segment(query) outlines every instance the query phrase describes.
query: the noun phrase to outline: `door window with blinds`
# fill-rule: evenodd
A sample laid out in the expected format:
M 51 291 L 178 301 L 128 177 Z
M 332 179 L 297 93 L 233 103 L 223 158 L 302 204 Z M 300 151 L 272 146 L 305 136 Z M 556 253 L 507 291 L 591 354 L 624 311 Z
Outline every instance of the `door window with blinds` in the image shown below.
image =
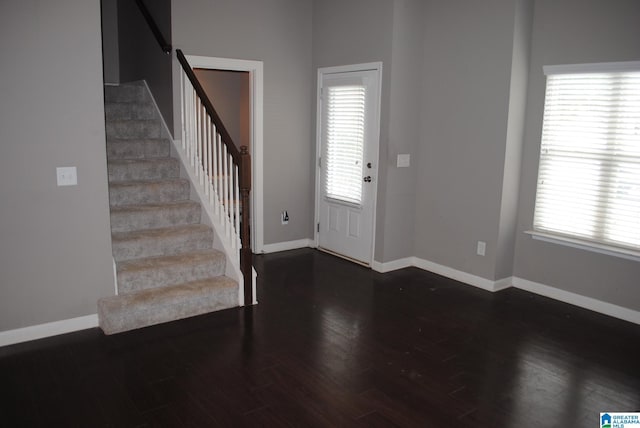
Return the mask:
M 361 85 L 327 86 L 325 97 L 327 105 L 326 129 L 326 153 L 325 157 L 327 173 L 325 177 L 325 191 L 328 198 L 360 205 L 362 201 L 362 186 L 365 122 L 365 86 Z
M 533 231 L 574 239 L 582 242 L 636 252 L 640 251 L 640 62 L 545 67 L 547 82 Z

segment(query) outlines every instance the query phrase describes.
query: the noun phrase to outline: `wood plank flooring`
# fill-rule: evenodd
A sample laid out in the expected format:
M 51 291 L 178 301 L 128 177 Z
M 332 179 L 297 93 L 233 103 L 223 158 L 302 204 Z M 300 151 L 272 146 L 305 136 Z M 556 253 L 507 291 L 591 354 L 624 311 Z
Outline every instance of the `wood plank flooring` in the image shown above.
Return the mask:
M 512 288 L 493 294 L 413 268 L 382 275 L 315 250 L 300 250 L 257 257 L 259 305 L 248 311 L 234 309 L 108 337 L 96 329 L 0 348 L 0 427 L 232 427 L 247 426 L 282 427 L 597 427 L 599 411 L 640 411 L 640 327 Z

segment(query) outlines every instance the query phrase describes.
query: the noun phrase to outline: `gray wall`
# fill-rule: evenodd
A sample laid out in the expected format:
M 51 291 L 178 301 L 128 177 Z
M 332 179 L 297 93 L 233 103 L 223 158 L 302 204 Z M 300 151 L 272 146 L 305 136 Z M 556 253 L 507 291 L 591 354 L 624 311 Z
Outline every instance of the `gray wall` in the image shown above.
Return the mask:
M 500 212 L 496 249 L 496 268 L 494 278 L 499 279 L 507 278 L 513 275 L 513 264 L 514 260 L 519 191 L 527 89 L 534 0 L 516 0 L 514 21 L 509 106 L 507 123 L 506 140 Z
M 164 53 L 152 33 L 134 1 L 130 0 L 118 0 L 117 10 L 118 16 L 120 82 L 124 83 L 140 80 L 146 80 L 157 103 L 161 113 L 170 131 L 173 131 L 172 56 Z M 146 0 L 145 4 L 167 42 L 171 45 L 171 0 Z
M 249 132 L 250 126 L 249 119 L 250 111 L 249 76 L 249 72 L 237 72 L 221 70 L 201 69 L 193 69 L 196 75 L 213 106 L 223 122 L 226 129 L 237 147 L 245 146 L 250 148 Z
M 606 61 L 640 60 L 640 3 L 635 0 L 535 0 L 530 66 L 527 50 L 528 1 L 491 0 L 486 2 L 399 0 L 304 0 L 223 0 L 214 5 L 204 0 L 173 1 L 173 41 L 188 54 L 258 60 L 265 63 L 265 243 L 271 243 L 312 237 L 315 82 L 315 67 L 379 61 L 384 63 L 380 169 L 376 259 L 384 262 L 411 254 L 490 279 L 509 274 L 514 188 L 520 186 L 513 275 L 640 311 L 639 263 L 532 240 L 523 233 L 532 223 L 544 95 L 543 65 Z M 0 331 L 87 315 L 96 313 L 96 299 L 113 293 L 104 131 L 99 1 L 6 0 L 0 3 L 0 51 L 5 59 L 0 64 L 0 198 Z M 78 166 L 78 187 L 56 187 L 55 167 Z M 394 169 L 395 154 L 412 153 L 412 169 Z M 523 148 L 517 144 L 521 130 L 523 85 L 528 80 Z M 475 256 L 475 242 L 480 239 L 488 242 L 486 258 Z M 288 209 L 292 220 L 286 228 L 279 224 L 279 211 Z M 119 34 L 129 40 L 148 36 Z M 124 70 L 136 58 L 125 57 Z M 147 2 L 153 7 L 168 3 Z M 414 214 L 409 212 L 416 197 Z
M 118 34 L 118 23 L 117 0 L 101 0 L 102 40 L 104 83 L 119 83 L 119 57 Z
M 424 49 L 424 72 L 422 126 L 422 138 L 418 159 L 415 236 L 415 256 L 488 279 L 496 279 L 497 248 L 501 209 L 509 110 L 514 33 L 515 0 L 491 0 L 482 2 L 430 0 L 426 2 Z M 476 256 L 476 243 L 479 239 L 487 243 L 486 257 Z
M 633 0 L 536 0 L 535 9 L 525 134 L 515 265 L 514 272 L 516 276 L 640 311 L 640 293 L 638 287 L 640 275 L 640 263 L 533 240 L 522 232 L 532 228 L 545 88 L 545 80 L 542 69 L 543 65 L 636 60 L 640 60 L 640 2 Z
M 421 137 L 421 117 L 423 70 L 422 55 L 424 32 L 424 0 L 394 0 L 391 61 L 390 78 L 389 136 L 386 152 L 381 152 L 381 161 L 386 161 L 386 187 L 384 195 L 384 216 L 378 219 L 378 223 L 383 229 L 383 239 L 382 254 L 377 253 L 377 261 L 384 262 L 414 256 L 416 214 L 415 205 L 417 188 L 416 183 L 417 172 L 420 167 L 418 160 L 418 150 Z M 409 168 L 397 168 L 397 154 L 411 154 L 411 163 Z
M 181 0 L 173 2 L 173 44 L 187 55 L 197 55 L 263 61 L 264 69 L 264 243 L 268 244 L 308 238 L 312 236 L 313 208 L 312 202 L 313 176 L 309 169 L 312 156 L 310 113 L 310 96 L 313 86 L 311 56 L 312 42 L 311 23 L 311 0 L 222 0 L 214 2 L 203 0 Z M 288 210 L 290 217 L 289 225 L 283 226 L 279 223 L 281 210 Z M 180 84 L 174 84 L 177 99 Z M 176 62 L 173 69 L 177 71 L 179 66 Z M 175 83 L 178 75 L 174 74 Z
M 102 79 L 100 5 L 99 1 L 69 0 L 54 2 L 46 0 L 5 0 L 0 3 L 0 76 L 0 198 L 0 331 L 94 314 L 98 298 L 113 294 L 113 280 L 109 220 Z M 56 168 L 60 166 L 77 166 L 79 185 L 74 187 L 56 187 Z

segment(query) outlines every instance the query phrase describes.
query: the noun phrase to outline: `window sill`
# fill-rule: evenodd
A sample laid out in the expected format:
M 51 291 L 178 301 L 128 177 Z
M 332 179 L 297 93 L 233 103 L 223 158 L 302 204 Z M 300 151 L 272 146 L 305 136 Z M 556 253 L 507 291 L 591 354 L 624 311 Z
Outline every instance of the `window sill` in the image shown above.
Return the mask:
M 616 257 L 636 261 L 640 261 L 640 251 L 591 242 L 549 233 L 529 230 L 524 232 L 529 235 L 533 238 L 533 239 L 556 244 L 584 250 Z

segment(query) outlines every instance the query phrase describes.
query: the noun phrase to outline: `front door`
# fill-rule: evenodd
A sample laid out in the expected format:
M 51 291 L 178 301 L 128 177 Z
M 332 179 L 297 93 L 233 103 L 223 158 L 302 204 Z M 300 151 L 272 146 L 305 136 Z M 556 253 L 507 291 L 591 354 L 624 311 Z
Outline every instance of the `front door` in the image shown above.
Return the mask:
M 372 263 L 374 236 L 375 204 L 377 184 L 379 127 L 380 64 L 367 64 L 360 66 L 319 69 L 318 135 L 317 214 L 318 225 L 317 232 L 318 247 L 367 265 Z

